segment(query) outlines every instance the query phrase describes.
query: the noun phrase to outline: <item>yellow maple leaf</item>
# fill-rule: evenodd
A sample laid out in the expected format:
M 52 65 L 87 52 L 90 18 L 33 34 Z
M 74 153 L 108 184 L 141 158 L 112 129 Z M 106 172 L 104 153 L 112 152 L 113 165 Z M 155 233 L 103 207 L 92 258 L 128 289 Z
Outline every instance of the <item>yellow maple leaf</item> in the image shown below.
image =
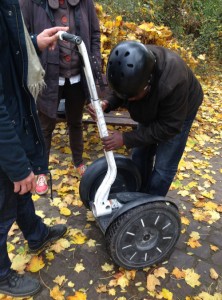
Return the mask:
M 75 229 L 71 229 L 69 233 L 70 237 L 71 235 L 72 240 L 72 244 L 84 244 L 87 238 L 81 230 Z
M 185 190 L 182 190 L 177 193 L 179 194 L 183 197 L 185 197 L 189 195 L 189 191 Z
M 114 265 L 112 264 L 105 263 L 102 267 L 101 265 L 102 270 L 106 272 L 108 272 L 113 271 L 114 267 Z
M 192 188 L 197 186 L 197 182 L 193 182 L 195 181 L 191 182 L 187 185 L 185 187 L 186 191 L 187 190 L 193 189 Z
M 187 284 L 194 288 L 196 286 L 200 286 L 201 282 L 199 281 L 200 275 L 196 273 L 195 273 L 194 269 L 187 269 L 182 271 L 186 272 L 185 273 L 185 278 L 184 278 Z
M 56 253 L 60 253 L 61 251 L 70 247 L 70 243 L 67 239 L 61 238 L 63 239 L 60 239 L 53 243 L 54 244 L 50 246 L 50 250 L 54 250 Z
M 31 272 L 37 272 L 45 266 L 45 264 L 43 260 L 42 256 L 34 256 L 31 258 L 31 262 L 30 260 L 29 264 L 26 269 Z
M 116 17 L 115 26 L 117 26 L 118 27 L 122 25 L 122 16 L 118 16 Z
M 20 273 L 23 273 L 26 267 L 26 264 L 30 261 L 31 257 L 31 255 L 17 254 L 12 260 L 12 265 L 11 267 L 14 271 L 15 270 Z
M 71 214 L 71 210 L 70 209 L 66 207 L 62 207 L 60 210 L 60 214 L 66 216 L 72 215 Z
M 96 245 L 96 240 L 91 239 L 86 242 L 86 243 L 88 246 L 89 247 L 95 247 Z
M 216 280 L 216 278 L 217 280 L 219 276 L 218 273 L 214 270 L 216 269 L 210 268 L 210 276 L 211 278 Z
M 201 299 L 206 300 L 221 300 L 222 298 L 222 294 L 220 293 L 215 293 L 214 295 L 210 295 L 210 294 L 206 292 L 202 292 L 198 295 L 198 299 L 197 300 Z
M 66 277 L 64 275 L 62 276 L 58 276 L 52 281 L 58 284 L 60 286 L 67 281 Z
M 181 223 L 187 225 L 191 224 L 190 223 L 190 220 L 186 217 L 182 216 L 181 219 Z
M 166 276 L 164 276 L 170 272 L 166 269 L 167 268 L 161 267 L 159 268 L 154 270 L 154 274 L 156 277 L 160 277 L 164 279 Z
M 158 278 L 156 278 L 156 276 L 152 274 L 149 274 L 147 277 L 147 287 L 148 291 L 152 292 L 155 291 L 157 285 L 160 285 L 160 282 Z
M 200 239 L 200 234 L 198 232 L 192 231 L 190 235 L 190 237 L 196 240 Z
M 173 296 L 172 292 L 171 292 L 168 290 L 164 288 L 163 287 L 161 294 L 164 298 L 165 299 L 169 300 L 173 300 Z
M 108 293 L 109 295 L 114 296 L 116 295 L 116 292 L 114 288 L 110 289 L 109 288 Z
M 107 286 L 105 285 L 99 284 L 97 288 L 96 286 L 96 289 L 97 293 L 106 293 L 107 291 Z
M 5 294 L 0 294 L 0 300 L 11 300 L 15 299 L 10 296 L 4 295 Z M 17 298 L 19 300 L 23 300 L 21 298 Z M 29 299 L 31 300 L 30 297 Z
M 81 263 L 77 263 L 74 269 L 77 273 L 79 273 L 84 270 L 85 270 L 85 268 L 83 264 Z
M 211 250 L 216 252 L 217 251 L 220 249 L 218 247 L 214 245 L 210 245 Z
M 126 270 L 122 268 L 119 269 L 125 274 L 126 278 L 130 280 L 134 280 L 136 275 L 136 270 Z
M 75 285 L 73 282 L 69 281 L 67 285 L 69 285 L 67 286 L 73 288 Z
M 210 201 L 206 203 L 205 202 L 204 209 L 207 210 L 217 210 L 218 205 L 215 203 L 211 201 Z
M 214 199 L 214 196 L 215 192 L 216 191 L 212 190 L 208 192 L 206 191 L 205 191 L 201 193 L 203 197 L 205 197 L 209 199 Z
M 218 211 L 216 212 L 221 212 L 222 214 L 222 205 L 218 205 L 216 210 Z
M 201 60 L 205 60 L 206 58 L 206 54 L 200 54 L 197 58 Z
M 74 296 L 69 296 L 65 299 L 70 300 L 86 300 L 87 299 L 87 295 L 84 293 L 80 291 L 76 291 Z
M 178 269 L 180 268 L 175 267 L 172 272 L 172 276 L 173 274 L 177 279 L 181 279 L 185 277 L 185 272 L 180 270 Z
M 46 259 L 50 261 L 54 259 L 55 258 L 53 252 L 47 252 L 46 255 Z
M 185 243 L 192 248 L 197 248 L 202 246 L 199 242 L 199 241 L 193 238 L 191 238 L 188 240 L 189 241 Z
M 216 182 L 216 181 L 213 177 L 208 174 L 204 174 L 202 177 L 202 178 L 207 179 L 212 183 L 215 184 Z
M 126 276 L 123 275 L 117 279 L 117 285 L 118 285 L 123 289 L 129 285 L 129 281 L 127 277 L 126 279 Z
M 211 224 L 215 222 L 220 219 L 220 214 L 218 212 L 214 211 L 207 211 L 208 215 L 210 216 L 209 219 L 208 223 Z
M 41 210 L 36 210 L 36 214 L 43 219 L 45 216 L 44 212 Z
M 34 201 L 36 201 L 41 198 L 40 197 L 38 194 L 32 194 L 32 200 Z
M 65 300 L 64 293 L 65 295 L 65 291 L 61 291 L 60 292 L 59 287 L 57 284 L 56 287 L 55 285 L 51 291 L 50 289 L 50 297 L 52 297 L 52 299 L 57 300 Z
M 70 148 L 69 147 L 65 147 L 61 149 L 62 152 L 66 154 L 71 154 L 72 153 Z

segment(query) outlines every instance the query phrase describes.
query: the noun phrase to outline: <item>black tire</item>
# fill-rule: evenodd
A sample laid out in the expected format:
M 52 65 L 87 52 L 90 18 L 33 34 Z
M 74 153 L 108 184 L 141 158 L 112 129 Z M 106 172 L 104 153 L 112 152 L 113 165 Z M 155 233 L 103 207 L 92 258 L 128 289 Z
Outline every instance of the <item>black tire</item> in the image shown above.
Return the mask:
M 105 236 L 107 249 L 111 257 L 116 264 L 127 269 L 141 269 L 160 263 L 169 257 L 180 235 L 181 227 L 179 212 L 173 205 L 163 202 L 154 202 L 141 205 L 129 210 L 114 220 L 107 230 Z
M 120 192 L 136 192 L 140 190 L 141 184 L 141 176 L 136 166 L 131 159 L 121 155 L 114 155 L 117 168 L 117 175 L 115 180 L 111 187 L 110 194 L 114 194 Z M 81 180 L 79 189 L 80 197 L 85 206 L 88 208 L 90 207 L 89 203 L 93 201 L 96 193 L 100 185 L 106 174 L 107 170 L 107 162 L 105 157 L 102 157 L 93 162 L 87 169 L 84 175 Z

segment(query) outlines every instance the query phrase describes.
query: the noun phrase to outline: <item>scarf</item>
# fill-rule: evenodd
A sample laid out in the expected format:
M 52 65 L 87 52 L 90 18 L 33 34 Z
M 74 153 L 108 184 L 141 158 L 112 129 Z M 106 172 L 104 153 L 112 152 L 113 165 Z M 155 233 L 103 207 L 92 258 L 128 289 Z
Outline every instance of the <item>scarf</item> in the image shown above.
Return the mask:
M 23 20 L 23 24 L 25 36 L 26 45 L 28 58 L 28 75 L 27 82 L 28 88 L 35 100 L 36 101 L 38 95 L 42 90 L 45 86 L 44 78 L 45 72 L 42 66 L 38 57 L 35 49 Z

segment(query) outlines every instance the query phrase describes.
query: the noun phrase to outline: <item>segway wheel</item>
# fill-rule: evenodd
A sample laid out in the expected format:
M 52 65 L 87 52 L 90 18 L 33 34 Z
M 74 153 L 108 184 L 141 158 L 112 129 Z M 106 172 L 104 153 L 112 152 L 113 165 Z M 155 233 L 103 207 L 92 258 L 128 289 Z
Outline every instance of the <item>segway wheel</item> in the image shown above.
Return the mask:
M 131 159 L 126 157 L 122 155 L 115 154 L 114 156 L 117 168 L 117 175 L 115 180 L 111 187 L 110 194 L 114 194 L 120 192 L 136 192 L 140 190 L 141 184 L 141 176 L 139 170 Z M 93 162 L 87 169 L 82 178 L 80 184 L 79 191 L 80 197 L 84 205 L 88 208 L 90 207 L 90 202 L 94 201 L 94 198 L 96 193 L 106 174 L 108 166 L 107 167 L 107 162 L 105 157 L 101 157 Z
M 129 210 L 115 219 L 108 228 L 105 235 L 107 249 L 111 257 L 116 264 L 127 269 L 142 269 L 159 263 L 167 259 L 173 251 L 175 245 L 179 237 L 181 228 L 180 217 L 177 208 L 171 204 L 163 202 L 154 202 L 152 203 L 147 203 L 144 205 L 138 206 Z

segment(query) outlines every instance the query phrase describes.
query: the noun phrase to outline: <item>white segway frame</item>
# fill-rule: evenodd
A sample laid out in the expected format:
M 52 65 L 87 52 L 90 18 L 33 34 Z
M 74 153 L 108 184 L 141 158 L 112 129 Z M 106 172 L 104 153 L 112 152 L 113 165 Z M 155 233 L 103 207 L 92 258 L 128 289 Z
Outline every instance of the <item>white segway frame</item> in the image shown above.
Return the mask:
M 63 31 L 58 31 L 59 39 L 71 42 L 75 44 L 78 48 L 79 52 L 82 56 L 84 65 L 83 66 L 84 73 L 86 78 L 89 91 L 90 95 L 90 100 L 95 110 L 97 119 L 97 124 L 99 132 L 100 138 L 108 136 L 108 132 L 103 112 L 98 95 L 92 71 L 86 47 L 81 37 L 70 34 Z M 113 151 L 103 151 L 107 161 L 108 167 L 106 175 L 103 180 L 96 193 L 95 196 L 92 207 L 92 212 L 96 218 L 102 216 L 112 214 L 113 211 L 119 208 L 123 205 L 115 199 L 108 199 L 109 193 L 112 185 L 116 178 L 117 173 L 117 169 L 114 157 Z

